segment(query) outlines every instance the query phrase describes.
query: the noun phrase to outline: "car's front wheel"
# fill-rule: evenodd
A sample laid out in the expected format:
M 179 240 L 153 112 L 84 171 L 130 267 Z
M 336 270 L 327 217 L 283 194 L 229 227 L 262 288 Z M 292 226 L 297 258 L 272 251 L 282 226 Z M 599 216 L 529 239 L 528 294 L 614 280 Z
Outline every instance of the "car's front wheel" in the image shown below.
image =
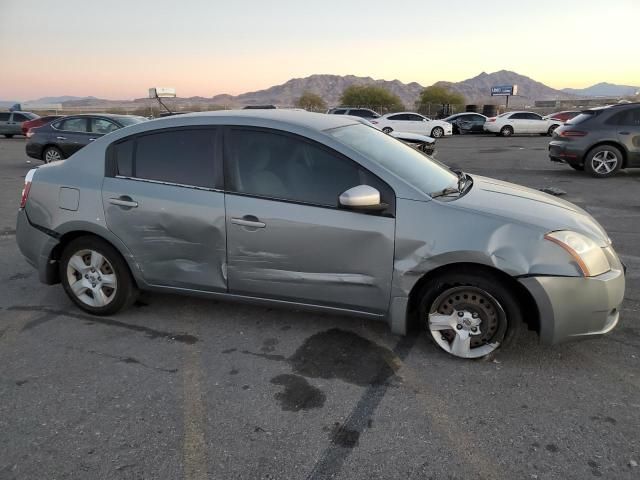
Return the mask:
M 506 343 L 513 341 L 523 322 L 522 315 L 514 295 L 503 283 L 499 277 L 489 274 L 461 273 L 444 274 L 428 282 L 425 287 L 420 310 L 420 321 L 428 329 L 428 334 L 441 349 L 450 354 L 462 358 L 481 358 L 491 354 Z
M 434 127 L 431 132 L 430 136 L 434 138 L 439 138 L 443 136 L 444 136 L 444 129 L 441 127 Z
M 615 147 L 608 145 L 603 145 L 593 149 L 587 154 L 585 162 L 585 170 L 593 176 L 595 177 L 602 178 L 612 176 L 621 168 L 623 159 L 621 151 Z
M 108 315 L 113 314 L 134 302 L 138 292 L 127 265 L 119 253 L 109 244 L 103 240 L 96 237 L 80 237 L 73 240 L 64 248 L 60 261 L 60 277 L 64 288 L 67 294 L 74 303 L 83 310 L 94 315 Z
M 382 132 L 388 134 L 392 132 L 393 130 L 392 128 L 388 127 L 384 127 L 382 130 Z
M 43 152 L 43 159 L 45 163 L 49 163 L 62 160 L 64 157 L 60 149 L 56 147 L 51 146 L 46 148 Z

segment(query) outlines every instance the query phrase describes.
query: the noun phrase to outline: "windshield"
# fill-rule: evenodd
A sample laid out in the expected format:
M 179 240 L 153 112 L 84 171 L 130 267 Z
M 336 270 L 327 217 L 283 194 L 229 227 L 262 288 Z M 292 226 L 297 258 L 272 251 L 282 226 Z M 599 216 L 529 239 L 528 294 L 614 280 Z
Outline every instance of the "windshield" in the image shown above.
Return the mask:
M 143 122 L 147 120 L 145 117 L 139 116 L 124 116 L 122 117 L 118 117 L 118 122 L 122 124 L 124 126 L 128 126 L 136 124 Z
M 336 128 L 329 133 L 341 142 L 382 166 L 409 184 L 426 194 L 432 194 L 443 190 L 448 187 L 457 188 L 458 176 L 450 171 L 447 167 L 401 142 L 378 130 L 361 124 Z

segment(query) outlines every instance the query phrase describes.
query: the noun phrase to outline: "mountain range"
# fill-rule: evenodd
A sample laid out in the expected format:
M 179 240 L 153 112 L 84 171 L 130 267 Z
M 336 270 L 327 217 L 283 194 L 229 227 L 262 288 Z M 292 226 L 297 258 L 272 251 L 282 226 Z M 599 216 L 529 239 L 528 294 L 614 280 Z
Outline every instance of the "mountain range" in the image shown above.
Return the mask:
M 320 95 L 329 106 L 339 105 L 342 91 L 353 84 L 381 86 L 396 94 L 407 107 L 413 107 L 420 94 L 425 87 L 416 82 L 404 83 L 398 80 L 377 80 L 370 77 L 346 76 L 323 74 L 315 74 L 304 78 L 294 78 L 282 84 L 262 90 L 235 95 L 223 94 L 210 97 L 195 97 L 171 99 L 165 102 L 175 107 L 192 108 L 197 104 L 211 109 L 214 105 L 230 108 L 248 105 L 264 105 L 293 106 L 297 98 L 307 91 Z M 532 105 L 535 100 L 552 100 L 594 96 L 602 96 L 617 97 L 637 94 L 639 87 L 601 83 L 582 89 L 569 89 L 557 90 L 523 75 L 505 69 L 491 73 L 483 72 L 475 77 L 458 82 L 439 81 L 435 84 L 463 94 L 467 103 L 501 103 L 503 99 L 490 97 L 490 87 L 498 85 L 518 85 L 518 96 L 511 97 L 510 105 Z M 29 103 L 62 103 L 63 107 L 80 109 L 117 108 L 133 109 L 148 106 L 150 99 L 140 98 L 131 101 L 107 100 L 94 97 L 50 96 L 31 101 Z M 11 107 L 16 101 L 0 101 L 0 107 Z

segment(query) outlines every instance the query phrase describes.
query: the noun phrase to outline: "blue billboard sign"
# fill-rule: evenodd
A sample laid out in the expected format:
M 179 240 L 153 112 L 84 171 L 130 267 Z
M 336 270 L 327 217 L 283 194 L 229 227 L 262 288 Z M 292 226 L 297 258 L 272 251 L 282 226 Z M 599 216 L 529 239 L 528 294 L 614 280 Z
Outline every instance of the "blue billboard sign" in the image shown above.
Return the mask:
M 491 87 L 491 96 L 508 96 L 517 95 L 517 85 L 501 85 L 499 86 L 495 86 Z

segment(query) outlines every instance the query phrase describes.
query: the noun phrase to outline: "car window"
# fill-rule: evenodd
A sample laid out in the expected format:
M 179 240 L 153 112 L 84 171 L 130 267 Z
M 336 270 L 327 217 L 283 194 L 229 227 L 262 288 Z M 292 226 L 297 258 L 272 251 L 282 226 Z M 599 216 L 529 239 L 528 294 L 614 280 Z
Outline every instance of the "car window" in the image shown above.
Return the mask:
M 640 108 L 635 109 L 630 109 L 616 113 L 610 119 L 606 121 L 607 124 L 625 126 L 640 126 Z
M 540 115 L 533 113 L 527 113 L 527 118 L 533 120 L 542 120 L 542 118 Z
M 363 184 L 372 185 L 380 191 L 384 202 L 391 203 L 388 187 L 380 180 L 358 164 L 330 150 L 296 136 L 274 132 L 233 129 L 231 135 L 232 153 L 227 171 L 228 189 L 240 193 L 323 206 L 337 207 L 340 194 L 353 187 Z M 362 124 L 363 128 L 375 130 Z
M 329 133 L 338 140 L 381 166 L 396 176 L 428 195 L 437 192 L 449 187 L 456 188 L 458 183 L 458 177 L 445 166 L 421 153 L 413 148 L 377 130 L 360 124 L 334 128 Z
M 350 116 L 351 115 L 356 116 L 364 118 L 376 118 L 380 115 L 372 111 L 364 109 L 353 109 L 349 111 Z
M 16 122 L 24 122 L 29 120 L 31 119 L 22 114 L 16 113 L 14 113 L 13 116 L 13 121 Z
M 143 179 L 160 181 L 182 185 L 215 188 L 215 129 L 181 129 L 160 132 L 141 136 L 118 143 L 113 146 L 118 175 Z
M 130 115 L 126 116 L 120 116 L 115 119 L 122 125 L 127 126 L 133 125 L 147 121 L 148 119 L 142 116 L 135 116 Z
M 100 134 L 106 134 L 118 129 L 119 127 L 111 121 L 105 119 L 99 118 L 91 118 L 91 128 L 92 132 Z
M 72 132 L 88 132 L 88 126 L 87 128 L 88 118 L 68 118 L 56 124 L 56 128 L 60 130 Z
M 472 121 L 480 122 L 484 122 L 486 121 L 485 117 L 478 115 L 471 115 L 470 117 L 469 115 L 469 120 Z
M 523 113 L 514 113 L 508 118 L 513 119 L 527 119 L 527 114 Z
M 395 121 L 404 121 L 408 120 L 408 115 L 402 114 L 396 114 L 398 115 L 393 115 L 387 118 L 390 120 Z
M 332 114 L 343 115 L 346 113 L 346 109 L 337 109 L 339 110 L 334 110 Z
M 407 114 L 408 120 L 413 121 L 423 122 L 423 117 L 413 114 Z
M 10 117 L 10 113 L 6 112 L 0 112 L 0 121 L 8 121 Z
M 594 118 L 598 115 L 597 111 L 591 110 L 592 111 L 587 111 L 583 112 L 572 118 L 565 123 L 568 125 L 576 125 L 588 120 Z

